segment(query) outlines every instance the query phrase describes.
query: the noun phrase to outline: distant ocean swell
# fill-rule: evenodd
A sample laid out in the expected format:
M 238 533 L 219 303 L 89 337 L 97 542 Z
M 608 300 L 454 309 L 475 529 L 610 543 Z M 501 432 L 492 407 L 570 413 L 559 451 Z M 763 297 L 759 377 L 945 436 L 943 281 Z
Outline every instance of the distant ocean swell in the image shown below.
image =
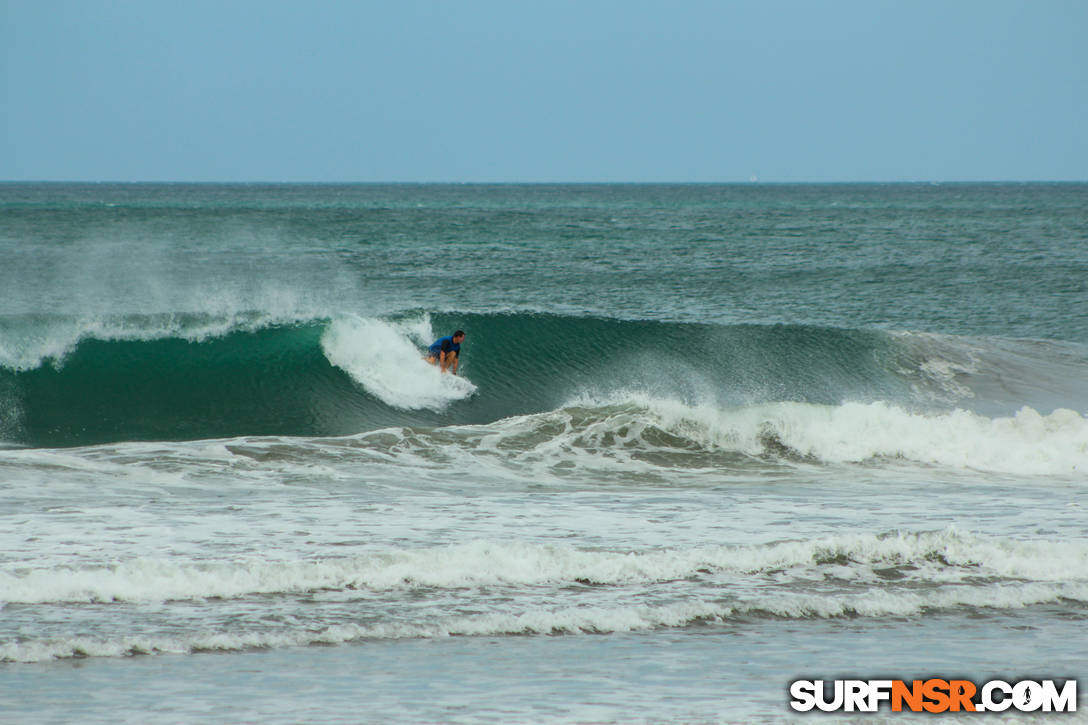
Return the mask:
M 6 610 L 16 620 L 26 606 L 85 603 L 75 617 L 127 616 L 134 604 L 153 602 L 164 606 L 162 617 L 185 618 L 188 604 L 213 599 L 225 618 L 255 598 L 283 597 L 306 600 L 313 620 L 307 628 L 236 622 L 225 632 L 198 631 L 172 638 L 152 607 L 127 635 L 111 641 L 79 636 L 57 639 L 31 638 L 0 645 L 0 661 L 34 661 L 62 657 L 246 649 L 388 638 L 624 631 L 723 624 L 741 626 L 752 619 L 810 619 L 905 616 L 961 610 L 997 612 L 1062 600 L 1066 606 L 1088 607 L 1088 551 L 1082 542 L 1020 541 L 949 531 L 843 535 L 759 545 L 613 551 L 591 550 L 565 545 L 477 541 L 419 549 L 383 550 L 350 557 L 292 561 L 241 560 L 184 564 L 143 558 L 105 567 L 32 569 L 0 574 Z M 390 598 L 421 601 L 392 622 L 379 614 Z M 457 603 L 471 593 L 472 611 L 461 611 Z M 543 604 L 540 592 L 558 592 Z
M 1069 344 L 814 327 L 686 324 L 529 314 L 406 314 L 378 319 L 347 315 L 285 319 L 250 313 L 227 318 L 177 315 L 126 316 L 93 320 L 42 316 L 0 318 L 0 441 L 17 446 L 68 446 L 132 440 L 182 440 L 263 436 L 360 436 L 364 448 L 370 431 L 415 430 L 407 445 L 424 456 L 429 448 L 452 444 L 474 450 L 501 445 L 528 460 L 553 448 L 663 466 L 703 466 L 706 456 L 844 462 L 886 458 L 1017 473 L 1076 473 L 1088 470 L 1088 389 L 1088 350 Z M 468 330 L 461 377 L 443 376 L 421 359 L 423 346 L 456 326 Z M 440 441 L 425 431 L 445 429 Z

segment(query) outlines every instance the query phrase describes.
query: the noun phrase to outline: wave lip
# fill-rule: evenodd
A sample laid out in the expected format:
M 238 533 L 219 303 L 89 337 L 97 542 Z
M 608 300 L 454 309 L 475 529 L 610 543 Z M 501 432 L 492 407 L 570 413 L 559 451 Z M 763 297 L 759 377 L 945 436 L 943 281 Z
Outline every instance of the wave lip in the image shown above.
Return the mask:
M 253 310 L 221 314 L 205 313 L 176 313 L 79 316 L 48 315 L 0 316 L 0 368 L 16 372 L 26 372 L 50 365 L 59 369 L 80 344 L 91 341 L 104 342 L 148 342 L 171 339 L 199 343 L 237 333 L 253 333 L 266 328 L 321 322 L 324 317 L 305 314 L 273 313 Z

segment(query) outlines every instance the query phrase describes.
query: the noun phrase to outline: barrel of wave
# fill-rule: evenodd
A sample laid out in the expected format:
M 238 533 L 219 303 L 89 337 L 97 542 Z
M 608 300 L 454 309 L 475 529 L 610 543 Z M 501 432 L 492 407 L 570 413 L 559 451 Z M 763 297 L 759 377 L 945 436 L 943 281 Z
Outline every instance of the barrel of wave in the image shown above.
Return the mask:
M 455 401 L 468 399 L 478 388 L 464 377 L 441 373 L 438 368 L 427 363 L 413 336 L 429 343 L 430 331 L 421 331 L 418 324 L 389 322 L 349 315 L 332 320 L 321 338 L 322 350 L 331 364 L 343 370 L 369 393 L 392 407 L 408 410 L 426 409 L 440 411 Z

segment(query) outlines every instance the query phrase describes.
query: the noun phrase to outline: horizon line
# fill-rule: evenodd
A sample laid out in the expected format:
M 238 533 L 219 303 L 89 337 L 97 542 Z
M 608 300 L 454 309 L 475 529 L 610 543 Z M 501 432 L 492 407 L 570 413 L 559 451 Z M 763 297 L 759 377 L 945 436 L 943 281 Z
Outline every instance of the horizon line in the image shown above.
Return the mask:
M 676 186 L 719 185 L 742 186 L 831 185 L 885 185 L 900 184 L 904 185 L 1033 184 L 1079 184 L 1088 183 L 1088 178 L 1082 179 L 963 179 L 941 180 L 936 179 L 852 180 L 804 180 L 782 181 L 766 180 L 700 181 L 628 181 L 606 180 L 574 181 L 549 180 L 545 181 L 520 181 L 384 180 L 201 180 L 137 179 L 133 180 L 111 179 L 0 179 L 0 184 L 100 184 L 135 185 L 139 184 L 180 185 L 312 185 L 316 186 L 355 185 L 386 185 L 509 186 L 592 186 L 615 185 Z

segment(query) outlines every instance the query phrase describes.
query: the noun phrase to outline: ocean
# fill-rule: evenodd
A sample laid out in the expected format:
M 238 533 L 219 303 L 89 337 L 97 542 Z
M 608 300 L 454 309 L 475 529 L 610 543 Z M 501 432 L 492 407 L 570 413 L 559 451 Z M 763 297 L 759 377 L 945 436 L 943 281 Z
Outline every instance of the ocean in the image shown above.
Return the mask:
M 1088 184 L 634 185 L 280 185 L 3 183 L 0 194 L 0 721 L 13 723 L 830 722 L 791 710 L 789 684 L 797 679 L 1079 679 L 1084 714 L 1088 654 Z M 443 374 L 421 358 L 428 343 L 457 329 L 467 332 L 458 375 Z M 916 720 L 887 710 L 862 720 Z

